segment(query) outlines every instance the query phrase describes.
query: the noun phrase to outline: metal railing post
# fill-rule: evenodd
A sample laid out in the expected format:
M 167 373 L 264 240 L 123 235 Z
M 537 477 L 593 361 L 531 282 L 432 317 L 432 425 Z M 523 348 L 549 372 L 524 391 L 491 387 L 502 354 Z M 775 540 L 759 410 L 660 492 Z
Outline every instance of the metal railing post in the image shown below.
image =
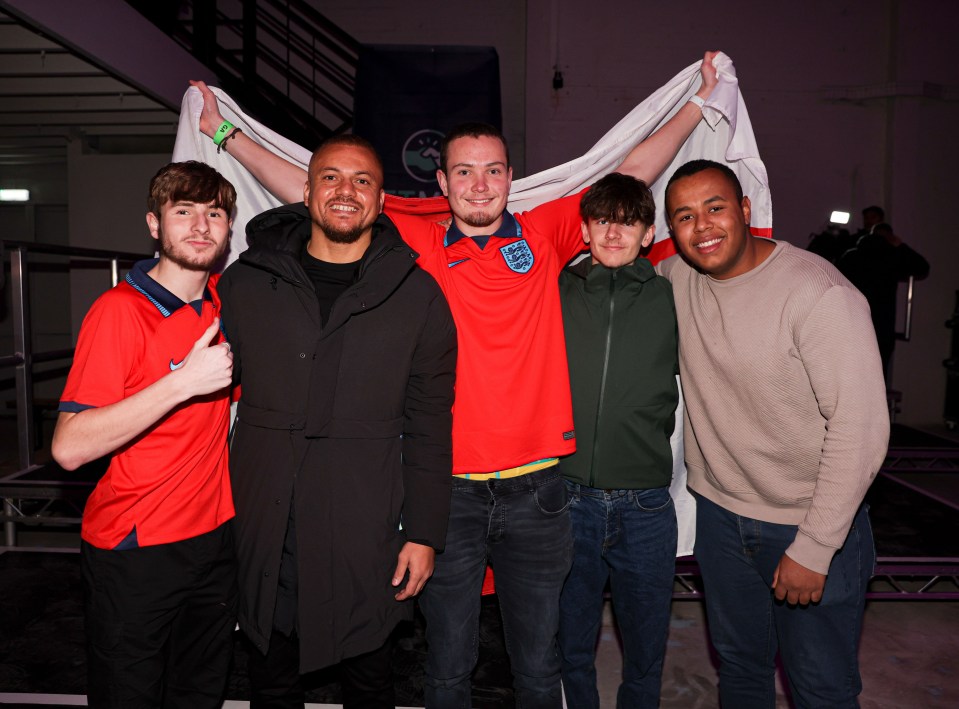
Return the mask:
M 146 257 L 145 255 L 105 250 L 3 240 L 0 253 L 9 252 L 10 264 L 11 308 L 13 319 L 13 353 L 0 353 L 0 367 L 15 367 L 14 381 L 16 392 L 17 435 L 20 470 L 3 479 L 5 483 L 40 466 L 33 464 L 38 420 L 35 407 L 33 366 L 40 363 L 73 358 L 73 347 L 36 352 L 34 348 L 30 302 L 29 251 L 72 257 L 89 258 L 109 263 L 111 283 L 116 286 L 120 279 L 120 264 L 133 263 Z M 20 489 L 13 485 L 13 493 L 6 487 L 2 498 L 4 545 L 12 547 L 17 545 L 17 520 L 22 516 L 19 503 L 21 499 L 39 499 L 33 496 L 24 497 L 15 493 Z
M 915 280 L 913 276 L 908 277 L 905 316 L 904 331 L 898 334 L 898 339 L 908 342 L 911 338 L 914 289 L 914 284 Z
M 34 438 L 33 375 L 32 369 L 33 361 L 29 293 L 29 277 L 27 267 L 27 251 L 19 246 L 10 251 L 12 298 L 14 325 L 14 353 L 20 360 L 15 369 L 17 408 L 19 462 L 21 470 L 32 466 Z M 4 523 L 5 545 L 16 546 L 16 526 L 12 520 Z M 4 499 L 4 513 L 11 516 L 15 510 L 11 499 Z

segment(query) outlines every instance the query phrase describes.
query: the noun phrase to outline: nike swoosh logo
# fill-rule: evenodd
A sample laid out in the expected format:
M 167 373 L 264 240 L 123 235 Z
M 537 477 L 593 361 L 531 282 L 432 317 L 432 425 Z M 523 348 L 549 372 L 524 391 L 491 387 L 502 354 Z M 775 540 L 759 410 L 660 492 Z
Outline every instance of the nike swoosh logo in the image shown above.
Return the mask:
M 171 358 L 169 363 L 169 367 L 171 371 L 175 371 L 176 370 L 182 366 L 185 360 L 182 360 L 178 363 L 174 363 L 173 359 Z

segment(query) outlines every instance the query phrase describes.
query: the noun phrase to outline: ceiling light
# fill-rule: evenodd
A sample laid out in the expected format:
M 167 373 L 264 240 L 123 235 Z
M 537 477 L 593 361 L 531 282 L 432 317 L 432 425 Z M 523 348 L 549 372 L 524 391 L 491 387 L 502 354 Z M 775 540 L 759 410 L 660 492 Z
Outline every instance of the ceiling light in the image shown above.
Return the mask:
M 22 202 L 29 201 L 30 194 L 28 189 L 0 189 L 0 202 Z

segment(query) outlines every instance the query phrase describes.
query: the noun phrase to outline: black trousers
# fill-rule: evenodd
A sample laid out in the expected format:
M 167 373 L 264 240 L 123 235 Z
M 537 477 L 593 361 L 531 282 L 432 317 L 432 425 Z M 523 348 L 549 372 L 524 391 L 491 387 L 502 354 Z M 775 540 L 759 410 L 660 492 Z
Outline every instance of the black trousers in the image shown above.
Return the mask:
M 274 629 L 267 652 L 265 656 L 247 640 L 247 647 L 250 655 L 249 672 L 251 691 L 251 709 L 303 709 L 305 702 L 305 692 L 299 673 L 299 641 L 295 634 L 291 637 Z M 337 666 L 341 686 L 344 709 L 394 709 L 395 701 L 392 674 L 392 640 L 388 640 L 385 644 L 372 652 L 344 660 Z
M 232 656 L 232 636 L 236 621 L 237 583 L 231 523 L 226 523 L 212 532 L 175 543 L 124 550 L 102 550 L 85 543 L 80 547 L 85 596 L 85 620 L 88 672 L 88 706 L 97 708 L 122 709 L 191 709 L 218 708 L 223 700 Z

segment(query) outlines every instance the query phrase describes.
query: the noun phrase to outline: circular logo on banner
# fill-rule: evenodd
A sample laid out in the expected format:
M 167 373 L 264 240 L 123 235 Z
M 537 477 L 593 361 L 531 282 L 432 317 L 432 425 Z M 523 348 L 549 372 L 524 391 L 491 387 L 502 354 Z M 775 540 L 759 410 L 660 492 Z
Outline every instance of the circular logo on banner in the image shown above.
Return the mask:
M 411 134 L 404 144 L 402 159 L 405 170 L 415 180 L 426 183 L 431 183 L 435 181 L 436 170 L 440 168 L 440 146 L 444 133 L 433 129 L 424 129 Z

